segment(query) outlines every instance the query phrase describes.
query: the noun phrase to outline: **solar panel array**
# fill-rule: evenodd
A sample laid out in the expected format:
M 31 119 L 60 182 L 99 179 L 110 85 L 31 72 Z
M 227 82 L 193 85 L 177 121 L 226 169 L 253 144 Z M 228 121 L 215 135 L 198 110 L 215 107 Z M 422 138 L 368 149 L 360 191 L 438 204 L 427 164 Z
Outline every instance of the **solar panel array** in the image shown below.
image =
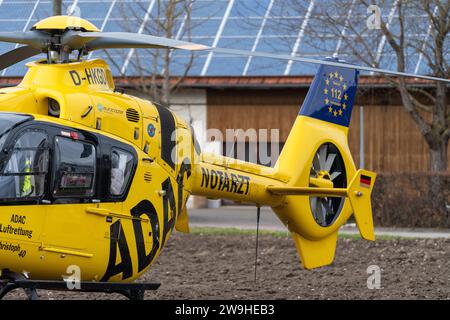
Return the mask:
M 173 20 L 171 37 L 213 46 L 255 51 L 263 51 L 319 58 L 336 55 L 345 60 L 361 64 L 347 43 L 356 37 L 355 30 L 365 30 L 361 36 L 372 46 L 368 49 L 383 68 L 396 69 L 395 54 L 379 30 L 367 30 L 366 22 L 369 15 L 365 6 L 355 4 L 355 0 L 341 1 L 347 3 L 347 7 L 342 8 L 346 14 L 342 16 L 342 25 L 338 26 L 326 23 L 323 16 L 328 7 L 339 6 L 340 0 L 193 0 L 188 10 L 180 4 L 173 9 L 176 14 Z M 76 0 L 63 2 L 63 13 L 69 13 L 89 20 L 104 31 L 123 31 L 163 35 L 165 30 L 158 30 L 157 18 L 165 16 L 167 0 Z M 251 57 L 232 56 L 205 52 L 197 53 L 192 58 L 190 53 L 179 50 L 170 53 L 170 72 L 175 75 L 183 74 L 190 64 L 188 74 L 195 76 L 308 75 L 315 73 L 316 66 L 297 62 Z M 162 72 L 165 66 L 162 60 L 164 52 L 158 52 L 158 60 L 153 60 L 156 50 L 142 49 L 132 50 L 124 49 L 94 52 L 90 57 L 99 57 L 110 60 L 114 75 L 146 75 L 155 70 Z M 52 1 L 0 0 L 0 31 L 29 30 L 37 21 L 52 15 Z M 418 43 L 425 42 L 430 38 L 429 21 L 425 13 L 408 16 L 407 22 L 423 27 L 419 30 L 408 35 L 410 41 Z M 390 24 L 389 28 L 395 31 L 399 28 L 395 0 L 386 0 L 379 3 L 383 20 Z M 426 61 L 422 55 L 410 50 L 408 54 L 407 71 L 424 74 L 429 71 Z M 2 71 L 2 76 L 19 76 L 25 74 L 24 62 Z M 14 44 L 0 43 L 0 53 L 14 49 Z M 448 38 L 445 44 L 448 59 L 450 48 Z

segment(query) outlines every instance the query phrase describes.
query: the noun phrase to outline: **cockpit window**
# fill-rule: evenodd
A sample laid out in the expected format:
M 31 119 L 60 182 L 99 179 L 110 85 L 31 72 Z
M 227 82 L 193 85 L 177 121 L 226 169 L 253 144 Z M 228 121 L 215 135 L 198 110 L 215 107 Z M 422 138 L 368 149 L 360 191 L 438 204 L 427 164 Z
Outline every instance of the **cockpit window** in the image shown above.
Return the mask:
M 122 196 L 125 192 L 128 184 L 130 180 L 133 169 L 134 158 L 132 154 L 128 152 L 114 148 L 113 147 L 111 155 L 111 177 L 110 192 L 112 196 Z
M 13 128 L 22 123 L 32 119 L 32 117 L 31 116 L 9 113 L 0 113 L 0 150 L 2 150 L 7 137 L 12 128 Z
M 27 198 L 33 198 L 42 196 L 44 192 L 46 175 L 48 171 L 49 155 L 47 134 L 43 131 L 30 129 L 21 133 L 16 140 L 12 149 L 9 153 L 8 159 L 0 175 L 0 199 Z
M 56 166 L 56 183 L 54 193 L 56 197 L 66 196 L 73 197 L 91 197 L 94 193 L 94 185 L 96 165 L 96 152 L 95 148 L 92 144 L 82 141 L 78 141 L 67 138 L 57 137 L 56 140 L 55 158 Z

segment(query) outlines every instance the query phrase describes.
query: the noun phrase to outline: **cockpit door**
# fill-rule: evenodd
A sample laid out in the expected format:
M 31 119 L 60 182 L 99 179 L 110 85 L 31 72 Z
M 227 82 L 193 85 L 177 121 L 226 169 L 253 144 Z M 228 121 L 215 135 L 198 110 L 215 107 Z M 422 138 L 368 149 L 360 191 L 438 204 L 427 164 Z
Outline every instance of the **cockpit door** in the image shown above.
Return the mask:
M 51 196 L 51 205 L 46 205 L 46 211 L 45 246 L 50 249 L 59 248 L 86 249 L 89 240 L 90 230 L 93 226 L 87 224 L 86 217 L 86 209 L 91 206 L 95 196 L 96 178 L 96 172 L 98 169 L 98 163 L 97 158 L 98 146 L 90 141 L 84 140 L 82 134 L 76 131 L 62 131 L 53 137 L 53 149 L 52 158 L 53 162 L 51 183 L 49 184 Z
M 49 137 L 46 131 L 36 126 L 26 126 L 22 129 L 13 133 L 3 142 L 0 169 L 0 203 L 1 207 L 0 214 L 0 238 L 14 241 L 41 242 L 45 216 L 45 206 L 38 205 L 45 195 L 49 164 Z

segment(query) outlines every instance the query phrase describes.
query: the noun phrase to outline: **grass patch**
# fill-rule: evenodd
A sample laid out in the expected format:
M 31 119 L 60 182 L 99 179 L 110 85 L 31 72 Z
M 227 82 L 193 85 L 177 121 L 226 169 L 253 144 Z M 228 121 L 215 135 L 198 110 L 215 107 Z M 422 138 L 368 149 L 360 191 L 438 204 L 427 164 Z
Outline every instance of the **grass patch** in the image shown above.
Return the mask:
M 252 236 L 256 235 L 256 230 L 243 229 L 233 228 L 226 228 L 204 227 L 196 227 L 194 228 L 190 228 L 190 234 L 197 235 L 223 236 L 232 235 L 245 235 Z M 275 237 L 286 238 L 290 237 L 290 234 L 286 231 L 278 231 L 260 230 L 259 233 L 261 235 L 270 235 Z M 400 237 L 396 236 L 384 235 L 376 236 L 376 240 L 389 240 L 410 239 L 414 239 L 412 238 Z M 339 234 L 339 238 L 344 239 L 348 239 L 357 240 L 361 239 L 360 234 Z
M 256 235 L 256 230 L 243 229 L 233 228 L 225 228 L 203 227 L 196 227 L 194 228 L 190 228 L 190 233 L 196 235 L 213 235 L 211 236 L 218 235 Z M 260 230 L 259 233 L 261 235 L 271 235 L 277 237 L 289 237 L 288 232 L 278 231 Z
M 382 240 L 391 240 L 410 239 L 415 239 L 412 237 L 403 237 L 399 236 L 383 235 L 376 235 L 375 237 L 375 241 Z M 358 240 L 362 239 L 360 235 L 358 234 L 339 234 L 339 238 L 346 239 L 353 239 Z

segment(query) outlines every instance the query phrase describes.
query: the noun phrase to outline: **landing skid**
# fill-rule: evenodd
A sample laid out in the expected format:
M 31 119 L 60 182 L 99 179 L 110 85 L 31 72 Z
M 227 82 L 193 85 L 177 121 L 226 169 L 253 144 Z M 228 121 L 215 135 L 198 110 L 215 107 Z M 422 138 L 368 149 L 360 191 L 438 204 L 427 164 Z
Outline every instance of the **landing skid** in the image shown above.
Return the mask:
M 2 277 L 3 279 L 0 283 L 0 301 L 7 293 L 19 288 L 23 289 L 27 295 L 29 300 L 39 300 L 37 289 L 61 291 L 80 292 L 89 292 L 112 293 L 121 294 L 131 300 L 143 300 L 144 298 L 145 291 L 155 291 L 160 287 L 160 283 L 117 283 L 80 281 L 80 289 L 69 289 L 66 281 L 36 280 L 30 280 L 19 274 L 10 275 L 8 278 Z

